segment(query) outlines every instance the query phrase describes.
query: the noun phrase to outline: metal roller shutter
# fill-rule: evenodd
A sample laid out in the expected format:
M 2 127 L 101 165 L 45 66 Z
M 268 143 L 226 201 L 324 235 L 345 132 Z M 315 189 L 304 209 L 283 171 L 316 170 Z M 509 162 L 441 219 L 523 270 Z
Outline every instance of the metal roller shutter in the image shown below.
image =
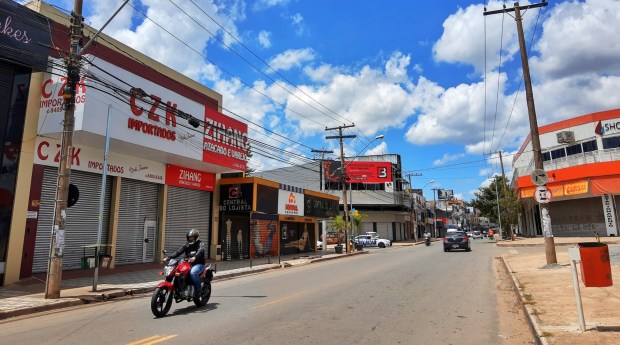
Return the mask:
M 154 251 L 156 247 L 156 225 L 158 220 L 157 213 L 159 201 L 159 185 L 143 181 L 128 179 L 122 179 L 121 186 L 120 204 L 117 235 L 115 263 L 119 265 L 154 261 Z M 148 231 L 144 231 L 147 223 L 151 223 Z M 148 242 L 145 242 L 145 238 L 148 238 Z
M 200 238 L 206 245 L 208 251 L 209 249 L 211 227 L 210 226 L 212 193 L 204 191 L 184 188 L 172 186 L 168 186 L 167 208 L 165 230 L 165 239 L 164 248 L 170 253 L 179 249 L 182 245 L 186 243 L 185 235 L 188 230 L 192 228 L 198 229 L 200 233 Z
M 101 191 L 101 175 L 78 171 L 72 171 L 70 181 L 79 188 L 80 195 L 77 203 L 67 210 L 65 249 L 63 257 L 63 269 L 73 269 L 80 268 L 80 263 L 84 252 L 81 246 L 95 244 L 97 239 L 100 191 Z M 57 168 L 53 167 L 45 167 L 37 228 L 37 232 L 33 262 L 33 272 L 47 272 L 49 253 L 49 245 L 54 214 L 56 186 Z M 110 205 L 112 186 L 112 177 L 107 177 L 103 212 L 102 243 L 106 243 L 108 238 Z M 90 256 L 94 256 L 94 250 L 90 249 L 86 254 Z

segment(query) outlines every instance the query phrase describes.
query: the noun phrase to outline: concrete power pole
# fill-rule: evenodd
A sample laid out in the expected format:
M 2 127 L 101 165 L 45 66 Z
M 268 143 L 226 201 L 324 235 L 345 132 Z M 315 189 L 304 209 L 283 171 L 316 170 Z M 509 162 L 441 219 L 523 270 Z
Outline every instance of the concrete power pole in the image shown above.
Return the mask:
M 326 139 L 339 139 L 340 148 L 341 170 L 342 193 L 343 195 L 343 203 L 345 222 L 345 231 L 346 253 L 350 253 L 350 246 L 348 238 L 348 225 L 350 221 L 350 217 L 349 212 L 347 205 L 347 190 L 345 176 L 346 176 L 345 167 L 343 145 L 343 138 L 355 138 L 357 135 L 343 135 L 342 133 L 343 129 L 353 127 L 356 125 L 352 125 L 342 126 L 331 128 L 326 128 L 325 131 L 339 129 L 339 136 L 326 136 Z
M 67 69 L 67 83 L 63 92 L 65 110 L 58 172 L 54 214 L 54 223 L 51 236 L 48 267 L 45 292 L 45 298 L 50 299 L 60 298 L 60 291 L 63 255 L 65 243 L 65 230 L 72 157 L 72 149 L 74 125 L 75 98 L 76 88 L 80 78 L 80 67 L 78 54 L 82 37 L 82 0 L 75 0 L 72 16 L 72 24 L 70 28 L 70 54 L 66 61 Z
M 505 201 L 508 195 L 508 194 L 506 186 L 507 186 L 507 182 L 504 167 L 502 153 L 502 151 L 499 151 L 500 164 L 501 166 L 503 182 L 502 187 L 503 189 L 504 199 Z M 514 241 L 514 237 L 513 230 L 511 224 L 507 224 L 509 227 L 509 234 L 512 241 Z M 508 206 L 507 203 L 506 206 Z
M 319 168 L 319 172 L 320 176 L 319 180 L 320 186 L 319 185 L 320 190 L 323 190 L 323 176 L 322 172 L 324 168 L 323 165 L 325 153 L 333 153 L 333 150 L 324 150 L 324 148 L 320 150 L 312 149 L 311 152 L 316 153 L 320 153 L 321 155 L 321 164 Z
M 541 3 L 521 6 L 516 1 L 513 8 L 505 8 L 501 10 L 490 11 L 485 10 L 484 15 L 498 14 L 499 13 L 515 12 L 515 19 L 517 26 L 518 36 L 521 55 L 523 74 L 526 92 L 527 104 L 530 126 L 530 133 L 535 165 L 535 169 L 544 169 L 543 163 L 535 106 L 527 53 L 523 30 L 521 11 L 533 8 L 543 7 L 548 5 L 545 0 Z M 557 263 L 557 260 L 548 203 L 541 203 L 540 205 L 543 234 L 545 238 L 545 248 L 547 265 Z

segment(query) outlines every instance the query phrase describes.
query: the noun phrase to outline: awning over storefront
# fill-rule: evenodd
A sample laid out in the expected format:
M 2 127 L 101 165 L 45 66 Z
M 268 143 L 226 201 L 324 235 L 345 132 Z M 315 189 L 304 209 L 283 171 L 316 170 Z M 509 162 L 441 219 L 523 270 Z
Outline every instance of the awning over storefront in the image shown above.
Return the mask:
M 591 185 L 591 190 L 592 194 L 598 195 L 607 194 L 620 194 L 620 175 L 613 175 L 611 176 L 599 177 L 595 177 L 590 179 Z
M 589 190 L 589 180 L 585 179 L 583 180 L 573 181 L 564 183 L 556 184 L 548 184 L 547 188 L 551 193 L 552 197 L 571 196 L 587 194 Z M 533 198 L 537 187 L 530 187 L 526 188 L 522 188 L 519 194 L 520 198 Z

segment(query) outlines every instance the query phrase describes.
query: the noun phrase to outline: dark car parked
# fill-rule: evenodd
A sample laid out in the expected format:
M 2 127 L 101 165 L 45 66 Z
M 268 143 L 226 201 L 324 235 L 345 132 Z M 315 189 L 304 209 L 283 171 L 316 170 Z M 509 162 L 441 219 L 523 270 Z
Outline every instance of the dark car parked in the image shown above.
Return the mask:
M 443 240 L 444 251 L 446 252 L 450 250 L 457 249 L 463 249 L 467 251 L 471 251 L 471 246 L 470 241 L 465 232 L 461 231 L 449 231 L 445 236 Z

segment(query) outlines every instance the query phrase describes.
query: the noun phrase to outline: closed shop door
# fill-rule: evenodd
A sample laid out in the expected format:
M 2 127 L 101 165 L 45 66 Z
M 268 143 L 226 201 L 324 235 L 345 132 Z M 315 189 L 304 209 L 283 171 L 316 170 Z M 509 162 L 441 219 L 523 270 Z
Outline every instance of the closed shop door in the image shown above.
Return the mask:
M 179 249 L 186 241 L 185 236 L 188 230 L 194 228 L 198 230 L 200 234 L 200 239 L 204 242 L 207 252 L 209 249 L 211 228 L 210 227 L 212 193 L 206 191 L 190 189 L 172 186 L 168 186 L 168 193 L 166 209 L 166 216 L 164 248 L 170 253 Z
M 152 183 L 137 180 L 127 179 L 122 179 L 121 186 L 120 204 L 118 220 L 115 263 L 119 265 L 126 264 L 131 264 L 154 261 L 157 238 L 157 226 L 158 216 L 157 212 L 159 203 L 159 185 Z
M 67 216 L 65 238 L 65 248 L 63 256 L 63 269 L 75 269 L 80 268 L 80 263 L 84 253 L 82 246 L 96 244 L 99 221 L 99 205 L 102 175 L 73 170 L 71 174 L 70 181 L 79 188 L 79 199 L 77 203 L 67 210 Z M 33 265 L 33 272 L 47 272 L 50 240 L 54 214 L 57 172 L 57 167 L 44 167 L 43 181 L 37 227 Z M 112 178 L 108 177 L 106 183 L 106 189 L 105 193 L 101 242 L 105 244 L 108 238 L 110 205 L 112 185 Z M 86 251 L 86 256 L 94 256 L 94 249 Z

